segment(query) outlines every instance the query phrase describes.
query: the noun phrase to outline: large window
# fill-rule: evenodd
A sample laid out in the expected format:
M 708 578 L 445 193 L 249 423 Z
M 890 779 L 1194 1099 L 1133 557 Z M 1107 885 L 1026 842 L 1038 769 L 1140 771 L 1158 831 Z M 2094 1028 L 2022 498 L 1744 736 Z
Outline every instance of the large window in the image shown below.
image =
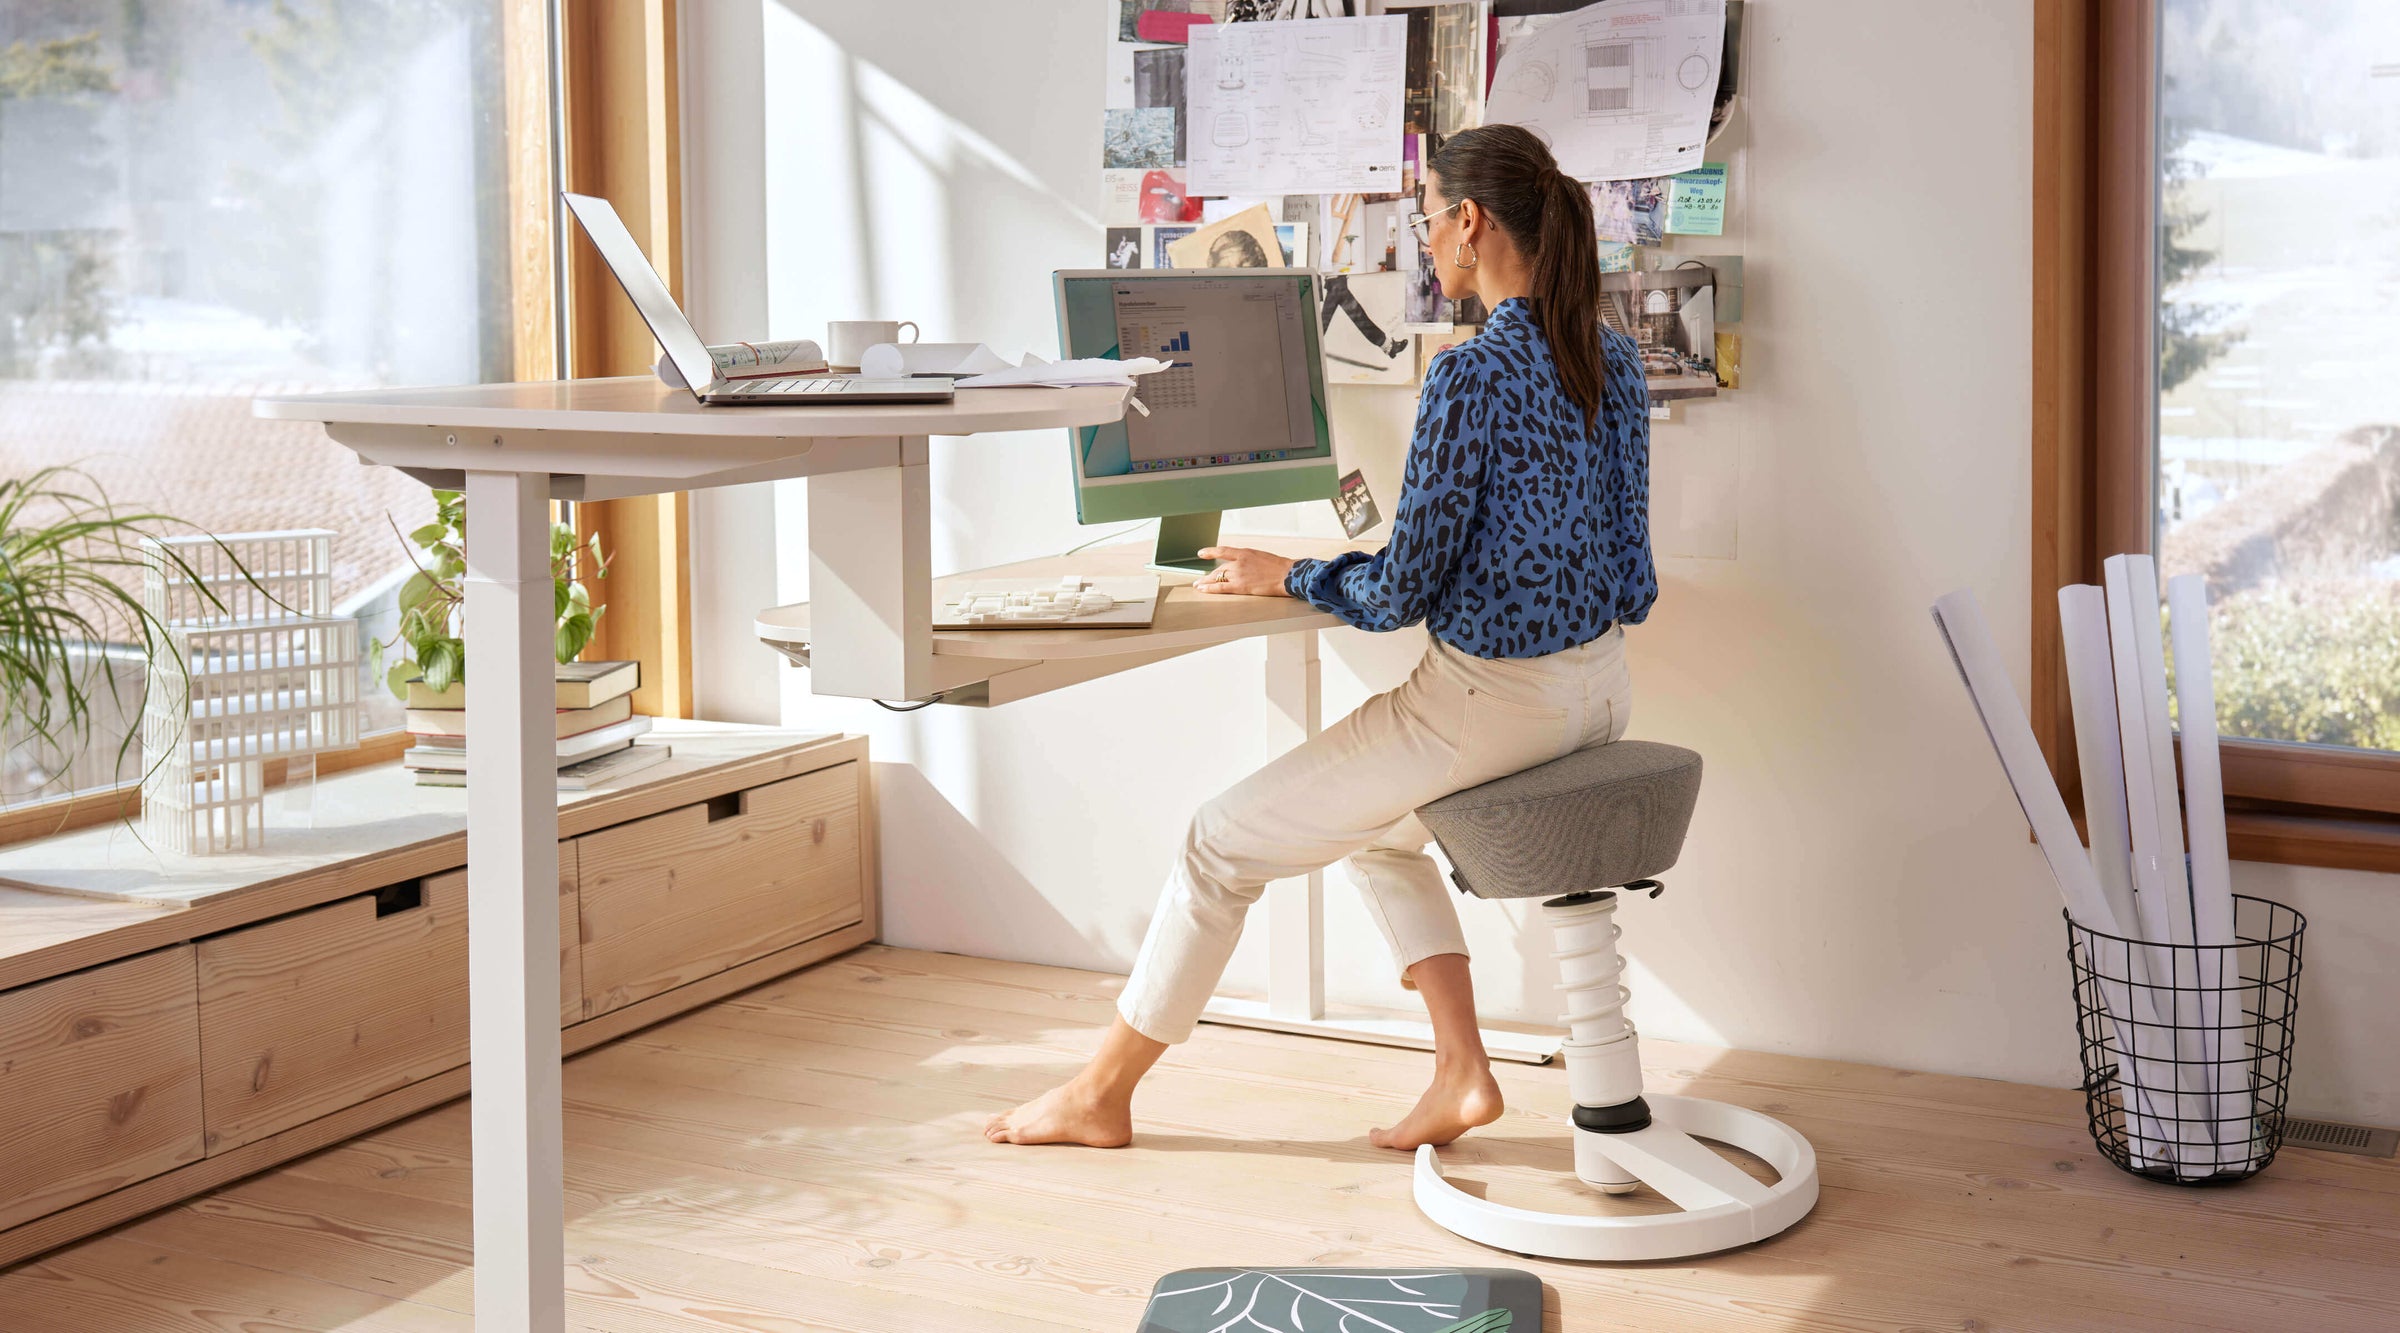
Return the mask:
M 2158 0 L 2158 390 L 2154 543 L 2163 573 L 2205 573 L 2210 586 L 2219 725 L 2226 735 L 2354 749 L 2400 750 L 2400 5 L 2388 0 Z
M 49 463 L 81 463 L 121 507 L 164 511 L 215 533 L 319 526 L 335 530 L 336 601 L 377 637 L 389 636 L 389 596 L 410 562 L 400 538 L 432 513 L 424 487 L 392 470 L 363 467 L 315 426 L 254 420 L 249 398 L 258 391 L 509 380 L 519 337 L 552 337 L 546 324 L 521 334 L 511 299 L 511 222 L 502 11 L 519 0 L 11 0 L 0 7 L 0 473 L 17 476 Z M 114 782 L 115 736 L 103 736 L 65 779 L 69 789 Z M 379 681 L 367 682 L 371 729 L 397 725 L 397 707 Z

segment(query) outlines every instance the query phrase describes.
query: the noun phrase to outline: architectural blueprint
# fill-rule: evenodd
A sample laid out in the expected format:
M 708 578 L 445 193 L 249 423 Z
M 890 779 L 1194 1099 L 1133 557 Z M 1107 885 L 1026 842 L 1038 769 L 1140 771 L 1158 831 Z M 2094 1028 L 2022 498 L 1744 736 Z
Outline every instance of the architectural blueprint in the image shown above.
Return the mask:
M 1205 25 L 1192 30 L 1185 73 L 1188 166 L 1191 189 L 1197 194 L 1246 196 L 1323 193 L 1393 193 L 1400 188 L 1406 18 L 1392 16 Z
M 1700 166 L 1718 88 L 1726 18 L 1726 0 L 1603 0 L 1538 25 L 1522 19 L 1500 32 L 1501 47 L 1484 116 L 1485 123 L 1517 123 L 1547 140 L 1564 171 L 1582 181 L 1606 181 L 1672 175 Z

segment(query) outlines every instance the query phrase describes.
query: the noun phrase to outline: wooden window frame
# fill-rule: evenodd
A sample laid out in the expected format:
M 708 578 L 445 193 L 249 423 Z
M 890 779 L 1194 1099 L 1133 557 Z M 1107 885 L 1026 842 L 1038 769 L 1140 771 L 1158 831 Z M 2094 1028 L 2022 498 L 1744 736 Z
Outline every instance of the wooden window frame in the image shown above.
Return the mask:
M 2156 416 L 2157 0 L 2037 0 L 2035 11 L 2032 414 L 2032 721 L 2071 809 L 2081 810 L 2080 782 L 2055 597 L 2065 583 L 2099 583 L 2105 554 L 2151 550 Z M 2230 851 L 2235 859 L 2400 872 L 2400 754 L 2229 738 L 2220 741 Z
M 563 87 L 561 164 L 569 189 L 609 199 L 679 301 L 683 297 L 678 0 L 571 0 L 558 6 L 559 71 Z M 641 684 L 633 694 L 634 711 L 664 718 L 693 716 L 693 686 L 688 493 L 677 492 L 573 505 L 573 521 L 580 536 L 597 536 L 610 559 L 609 574 L 592 591 L 608 607 L 582 657 L 588 660 L 635 660 L 641 662 Z M 592 248 L 562 231 L 567 376 L 651 375 L 656 352 L 653 337 Z

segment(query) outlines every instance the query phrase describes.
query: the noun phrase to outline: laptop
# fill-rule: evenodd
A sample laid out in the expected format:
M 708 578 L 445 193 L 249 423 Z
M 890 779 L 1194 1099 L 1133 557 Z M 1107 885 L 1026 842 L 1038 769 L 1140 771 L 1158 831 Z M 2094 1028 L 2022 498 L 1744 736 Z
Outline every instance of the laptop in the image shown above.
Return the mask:
M 879 378 L 816 373 L 791 376 L 730 380 L 722 376 L 709 352 L 615 211 L 606 199 L 562 191 L 562 198 L 696 398 L 704 405 L 774 405 L 906 403 L 943 403 L 954 399 L 953 381 L 946 377 Z

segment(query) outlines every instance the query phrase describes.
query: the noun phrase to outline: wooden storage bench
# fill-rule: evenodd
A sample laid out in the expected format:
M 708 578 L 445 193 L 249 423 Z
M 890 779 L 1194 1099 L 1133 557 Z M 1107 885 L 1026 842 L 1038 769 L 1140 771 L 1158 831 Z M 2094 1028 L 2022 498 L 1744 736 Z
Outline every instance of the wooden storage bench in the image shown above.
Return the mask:
M 264 853 L 201 858 L 154 855 L 120 822 L 0 848 L 0 1267 L 468 1092 L 467 888 L 463 790 L 417 787 L 389 763 L 327 778 L 317 788 L 315 828 L 283 828 L 272 814 Z M 561 796 L 558 894 L 562 1047 L 569 1054 L 871 940 L 877 928 L 872 800 L 865 740 L 718 724 L 660 721 L 653 733 L 675 756 L 607 791 Z

